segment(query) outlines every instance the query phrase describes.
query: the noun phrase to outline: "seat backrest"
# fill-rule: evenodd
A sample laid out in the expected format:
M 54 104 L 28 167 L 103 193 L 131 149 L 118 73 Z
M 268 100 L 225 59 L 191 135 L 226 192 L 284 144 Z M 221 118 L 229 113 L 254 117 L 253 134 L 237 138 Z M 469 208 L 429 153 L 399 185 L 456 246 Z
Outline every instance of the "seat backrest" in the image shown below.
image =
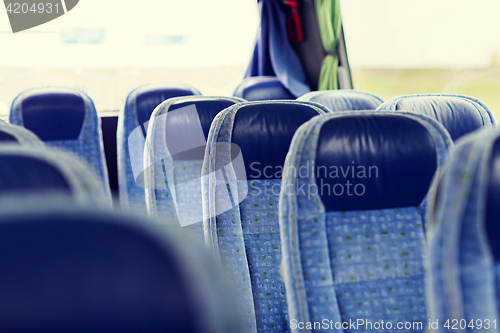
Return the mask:
M 3 124 L 3 122 L 0 126 L 0 144 L 18 144 L 24 146 L 36 148 L 44 148 L 45 144 L 32 132 L 28 130 L 23 127 L 15 125 Z
M 212 258 L 194 245 L 179 242 L 171 229 L 167 235 L 158 230 L 152 231 L 145 225 L 150 222 L 124 215 L 92 212 L 87 210 L 57 208 L 50 211 L 27 209 L 21 212 L 2 212 L 0 227 L 0 261 L 2 268 L 0 275 L 0 330 L 7 333 L 20 332 L 32 333 L 93 332 L 99 333 L 110 332 L 194 332 L 225 333 L 242 332 L 241 312 L 231 288 Z
M 430 319 L 434 321 L 438 319 L 440 323 L 452 322 L 454 318 L 474 319 L 474 330 L 479 329 L 479 322 L 475 321 L 476 315 L 484 326 L 489 320 L 489 328 L 494 330 L 494 319 L 498 322 L 500 305 L 500 291 L 498 283 L 500 279 L 500 245 L 498 241 L 500 234 L 499 224 L 500 216 L 500 130 L 479 131 L 464 137 L 458 141 L 450 157 L 450 161 L 439 179 L 433 183 L 433 200 L 429 202 L 428 220 L 430 224 L 428 235 L 430 265 L 429 283 L 427 285 L 427 296 Z M 437 332 L 443 332 L 444 328 L 441 324 Z
M 194 96 L 185 97 L 171 98 L 158 106 L 153 113 L 149 123 L 146 141 L 144 173 L 148 213 L 149 216 L 161 216 L 163 221 L 167 224 L 186 226 L 192 226 L 198 230 L 202 236 L 202 217 L 201 174 L 208 134 L 213 120 L 219 112 L 244 100 L 237 98 Z
M 84 206 L 92 206 L 96 208 L 111 208 L 111 200 L 106 190 L 93 169 L 74 156 L 65 152 L 53 149 L 45 149 L 41 147 L 22 147 L 15 145 L 0 145 L 0 200 L 6 200 L 9 196 L 28 195 L 43 195 L 50 192 L 63 193 L 70 198 L 77 204 Z
M 483 102 L 475 98 L 463 95 L 453 94 L 416 94 L 395 97 L 380 105 L 377 110 L 390 111 L 401 111 L 412 112 L 428 116 L 437 120 L 447 129 L 454 141 L 466 134 L 479 129 L 492 127 L 496 127 L 496 121 L 493 114 L 487 105 Z
M 245 99 L 249 101 L 270 100 L 292 100 L 296 98 L 283 86 L 277 77 L 262 76 L 260 77 L 249 77 L 244 79 L 242 83 L 238 86 L 233 94 L 233 96 Z
M 374 94 L 362 91 L 349 89 L 343 89 L 341 90 L 336 90 L 316 91 L 308 93 L 298 98 L 299 101 L 309 101 L 318 103 L 327 107 L 332 111 L 343 111 L 366 110 L 374 110 L 385 101 L 380 97 Z
M 99 176 L 110 195 L 107 167 L 104 152 L 100 122 L 94 104 L 87 94 L 82 91 L 66 88 L 38 88 L 23 92 L 14 99 L 9 115 L 9 122 L 26 128 L 34 133 L 48 146 L 72 152 L 90 165 Z
M 280 226 L 283 251 L 283 267 L 290 321 L 297 327 L 297 322 L 313 322 L 320 318 L 327 318 L 337 325 L 352 321 L 360 326 L 342 328 L 354 331 L 378 331 L 382 320 L 387 324 L 382 331 L 391 331 L 387 325 L 392 325 L 393 330 L 401 329 L 397 323 L 411 322 L 413 332 L 422 331 L 427 322 L 424 294 L 424 261 L 425 253 L 424 219 L 427 192 L 435 171 L 440 169 L 447 157 L 447 150 L 453 143 L 442 125 L 428 117 L 398 113 L 365 111 L 340 113 L 317 117 L 302 126 L 295 135 L 285 165 L 280 202 Z
M 202 177 L 203 184 L 202 191 L 204 196 L 203 209 L 205 239 L 208 247 L 221 260 L 222 264 L 232 275 L 241 293 L 245 298 L 247 319 L 254 332 L 275 332 L 289 331 L 284 287 L 279 272 L 281 257 L 281 250 L 278 220 L 278 201 L 281 172 L 292 137 L 299 126 L 317 115 L 329 112 L 326 108 L 306 102 L 287 101 L 240 103 L 219 113 L 213 122 L 209 132 Z
M 169 84 L 167 85 L 148 85 L 139 87 L 133 90 L 128 96 L 118 118 L 117 141 L 118 169 L 118 175 L 120 199 L 122 208 L 128 208 L 138 211 L 146 212 L 145 194 L 144 187 L 143 178 L 138 179 L 134 174 L 133 168 L 133 164 L 137 166 L 137 169 L 141 169 L 143 165 L 143 153 L 147 126 L 151 115 L 155 108 L 164 101 L 170 98 L 175 97 L 193 95 L 200 95 L 199 91 L 192 87 L 180 84 Z M 134 132 L 143 135 L 130 136 L 137 128 L 141 128 L 140 132 Z

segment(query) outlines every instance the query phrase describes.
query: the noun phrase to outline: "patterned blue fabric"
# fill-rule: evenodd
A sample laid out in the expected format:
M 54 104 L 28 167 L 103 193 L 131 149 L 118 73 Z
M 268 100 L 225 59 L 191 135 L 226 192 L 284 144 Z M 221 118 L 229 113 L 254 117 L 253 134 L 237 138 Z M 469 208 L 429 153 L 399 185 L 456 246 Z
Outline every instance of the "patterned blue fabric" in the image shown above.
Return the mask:
M 309 101 L 318 103 L 324 105 L 333 111 L 343 111 L 366 110 L 374 110 L 385 101 L 381 97 L 375 94 L 357 90 L 347 89 L 341 89 L 339 90 L 317 91 L 308 93 L 298 98 L 299 101 Z
M 257 76 L 255 77 L 251 77 L 245 78 L 241 84 L 234 90 L 233 96 L 239 97 L 249 101 L 268 100 L 276 100 L 285 99 L 294 100 L 295 96 L 290 93 L 279 80 L 278 78 L 271 76 Z
M 414 322 L 427 323 L 424 293 L 424 261 L 426 254 L 424 231 L 426 199 L 417 207 L 404 207 L 393 209 L 354 211 L 326 211 L 320 196 L 313 192 L 301 192 L 300 188 L 316 184 L 315 177 L 297 177 L 293 170 L 314 165 L 321 128 L 328 120 L 355 115 L 356 111 L 315 117 L 299 128 L 295 135 L 287 158 L 280 199 L 280 227 L 283 252 L 283 267 L 290 320 L 301 322 L 321 322 L 324 318 L 339 323 L 362 319 L 368 321 L 363 329 L 354 330 L 349 326 L 343 330 L 331 325 L 329 331 L 357 332 L 361 331 L 380 332 L 367 323 L 391 322 L 394 330 L 386 329 L 386 332 L 405 332 L 395 329 L 398 322 Z M 438 170 L 443 166 L 451 140 L 444 127 L 426 117 L 410 115 L 402 115 L 424 126 L 434 141 Z M 381 112 L 365 111 L 365 115 L 375 115 Z
M 269 102 L 254 102 L 252 103 L 241 103 L 226 109 L 215 117 L 209 133 L 202 174 L 203 210 L 203 224 L 206 244 L 232 276 L 239 292 L 243 295 L 247 313 L 248 332 L 289 332 L 288 314 L 285 288 L 279 270 L 281 259 L 281 251 L 278 212 L 278 199 L 281 180 L 277 179 L 255 180 L 240 180 L 237 176 L 237 164 L 232 162 L 231 146 L 234 122 L 237 112 L 248 105 L 267 105 Z M 296 105 L 307 105 L 320 114 L 328 112 L 324 107 L 310 103 L 290 101 L 273 101 L 272 103 Z
M 143 184 L 143 179 L 140 175 L 136 182 L 134 175 L 132 163 L 137 163 L 133 166 L 137 168 L 142 169 L 145 140 L 145 135 L 148 129 L 147 123 L 143 124 L 139 124 L 139 109 L 136 101 L 143 95 L 151 95 L 151 102 L 158 100 L 160 102 L 154 104 L 148 112 L 152 112 L 157 105 L 166 100 L 172 97 L 187 95 L 199 95 L 200 93 L 195 89 L 189 86 L 176 84 L 169 86 L 145 86 L 134 89 L 127 98 L 123 107 L 120 112 L 117 133 L 118 174 L 119 182 L 120 201 L 123 208 L 145 213 L 147 212 L 144 187 L 138 186 Z M 131 135 L 138 127 L 139 129 L 138 135 Z M 147 110 L 141 110 L 144 116 Z
M 469 324 L 471 320 L 482 320 L 483 325 L 487 319 L 491 321 L 490 331 L 498 332 L 499 306 L 498 294 L 500 277 L 498 266 L 494 260 L 486 231 L 486 208 L 493 146 L 500 136 L 498 130 L 492 130 L 473 133 L 460 140 L 453 151 L 448 166 L 440 179 L 435 179 L 432 190 L 433 198 L 429 203 L 428 220 L 430 225 L 428 236 L 430 259 L 430 272 L 427 287 L 427 296 L 430 319 L 442 323 L 456 319 L 465 319 Z M 474 332 L 482 330 L 469 327 L 463 331 Z M 436 332 L 445 332 L 442 324 Z M 493 320 L 497 320 L 496 329 L 493 324 Z
M 88 95 L 81 91 L 69 89 L 60 89 L 60 94 L 72 94 L 80 96 L 83 99 L 85 111 L 84 121 L 77 140 L 52 141 L 45 141 L 45 145 L 73 153 L 90 166 L 92 167 L 102 181 L 109 197 L 111 197 L 107 167 L 104 151 L 102 136 L 101 122 L 96 110 L 93 102 Z M 9 115 L 9 123 L 24 127 L 22 104 L 24 96 L 30 95 L 32 96 L 37 93 L 36 89 L 22 93 L 13 101 Z M 40 94 L 45 94 L 48 92 L 44 89 L 40 89 Z M 58 88 L 49 91 L 59 92 Z
M 166 140 L 166 130 L 167 118 L 172 107 L 179 105 L 198 105 L 215 101 L 226 101 L 234 104 L 245 101 L 237 98 L 194 96 L 172 98 L 159 105 L 153 112 L 148 126 L 144 154 L 145 181 L 146 203 L 149 216 L 161 218 L 166 225 L 180 225 L 193 232 L 203 243 L 201 175 L 203 163 L 203 154 L 199 159 L 191 160 L 174 160 L 171 155 Z M 193 121 L 196 119 L 188 119 Z

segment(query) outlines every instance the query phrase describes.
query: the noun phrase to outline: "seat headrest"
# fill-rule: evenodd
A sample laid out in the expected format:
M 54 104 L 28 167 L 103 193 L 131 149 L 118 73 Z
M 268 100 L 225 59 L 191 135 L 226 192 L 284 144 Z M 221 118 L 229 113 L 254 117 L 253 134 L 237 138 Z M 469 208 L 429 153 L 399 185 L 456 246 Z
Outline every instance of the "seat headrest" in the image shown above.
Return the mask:
M 3 214 L 0 226 L 0 261 L 4 268 L 0 273 L 0 304 L 3 310 L 0 314 L 0 331 L 5 332 L 220 332 L 236 332 L 240 328 L 235 303 L 221 287 L 223 279 L 210 263 L 211 258 L 200 251 L 197 258 L 193 258 L 182 243 L 174 239 L 180 235 L 166 234 L 157 229 L 154 234 L 144 226 L 148 222 L 128 216 L 77 210 L 57 211 Z M 204 283 L 199 279 L 205 279 L 213 285 L 209 291 L 209 283 Z
M 301 125 L 324 111 L 304 102 L 284 102 L 273 101 L 269 102 L 260 102 L 244 104 L 237 111 L 234 121 L 234 125 L 232 133 L 232 142 L 240 147 L 242 154 L 248 179 L 281 179 L 284 162 L 294 133 Z
M 196 108 L 199 120 L 201 125 L 206 139 L 207 139 L 211 124 L 216 115 L 223 110 L 239 102 L 244 102 L 244 100 L 237 98 L 211 97 L 195 96 L 193 97 L 182 97 L 175 100 L 169 107 L 168 112 L 174 111 L 189 106 L 194 105 Z M 169 122 L 175 123 L 176 120 L 169 116 Z
M 374 110 L 385 101 L 377 95 L 361 91 L 345 89 L 341 90 L 317 91 L 305 94 L 296 100 L 309 101 L 321 104 L 327 107 L 332 111 Z
M 274 100 L 287 99 L 291 100 L 295 98 L 283 85 L 276 77 L 248 77 L 238 86 L 233 94 L 233 96 L 242 98 L 249 101 L 268 100 Z
M 485 127 L 488 127 L 495 123 L 494 116 L 486 105 L 482 102 L 476 99 L 467 96 L 450 94 L 430 94 L 426 95 L 411 95 L 395 97 L 382 105 L 381 110 L 392 110 L 413 112 L 425 115 L 435 119 L 441 123 L 448 131 L 454 141 L 466 134 Z
M 77 90 L 65 88 L 42 88 L 38 89 L 33 89 L 20 94 L 14 101 L 12 105 L 11 112 L 20 112 L 24 127 L 36 134 L 43 141 L 51 141 L 74 140 L 78 139 L 84 125 L 87 108 L 94 108 L 93 104 L 86 94 Z
M 397 114 L 372 112 L 349 114 L 325 120 L 320 127 L 315 164 L 315 180 L 326 211 L 369 210 L 419 206 L 426 197 L 430 184 L 438 165 L 438 154 L 443 152 L 437 149 L 436 128 L 442 131 L 441 135 L 449 140 L 449 136 L 441 125 L 431 119 L 426 120 L 421 117 L 414 117 Z
M 152 113 L 157 106 L 167 99 L 174 97 L 194 95 L 200 95 L 200 92 L 194 88 L 187 85 L 179 84 L 172 84 L 168 85 L 148 85 L 137 88 L 131 92 L 127 98 L 126 106 L 131 107 L 136 107 L 138 124 L 141 125 L 149 121 Z
M 4 176 L 0 178 L 0 192 L 16 190 L 53 190 L 70 191 L 70 186 L 61 172 L 53 165 L 43 160 L 37 159 L 32 156 L 25 156 L 0 152 L 0 174 Z

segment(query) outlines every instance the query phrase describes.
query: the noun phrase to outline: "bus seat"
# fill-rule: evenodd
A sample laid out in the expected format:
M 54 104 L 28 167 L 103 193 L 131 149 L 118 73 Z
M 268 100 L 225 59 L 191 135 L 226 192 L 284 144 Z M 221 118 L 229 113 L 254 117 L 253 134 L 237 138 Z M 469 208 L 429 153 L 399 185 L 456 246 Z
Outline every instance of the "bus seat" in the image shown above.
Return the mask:
M 295 96 L 290 93 L 276 77 L 261 76 L 259 77 L 251 77 L 245 78 L 242 82 L 236 89 L 232 95 L 249 101 L 268 100 L 294 100 Z
M 205 239 L 208 247 L 232 275 L 240 293 L 245 297 L 247 324 L 252 326 L 254 332 L 281 332 L 291 330 L 288 321 L 285 291 L 279 271 L 281 259 L 281 250 L 278 219 L 278 201 L 283 164 L 293 135 L 299 126 L 315 116 L 329 112 L 322 108 L 307 102 L 287 101 L 264 101 L 243 103 L 227 109 L 217 115 L 210 129 L 202 174 L 204 199 L 203 210 Z
M 78 90 L 66 88 L 38 88 L 23 92 L 14 99 L 9 114 L 9 123 L 27 128 L 34 133 L 48 146 L 72 152 L 89 164 L 93 168 L 102 181 L 110 196 L 108 173 L 104 153 L 100 123 L 94 104 L 87 94 Z
M 18 144 L 24 146 L 43 149 L 45 145 L 34 133 L 28 130 L 23 127 L 15 125 L 10 125 L 6 123 L 2 123 L 0 126 L 0 145 L 5 144 Z
M 192 87 L 180 84 L 169 84 L 167 85 L 149 85 L 138 87 L 131 92 L 126 99 L 124 106 L 120 111 L 118 120 L 117 137 L 118 176 L 120 201 L 122 208 L 127 209 L 127 208 L 146 213 L 146 209 L 144 185 L 144 181 L 142 176 L 137 179 L 134 175 L 132 163 L 142 169 L 143 161 L 143 153 L 145 138 L 147 131 L 147 124 L 153 111 L 159 104 L 168 99 L 174 97 L 192 95 L 200 95 L 199 91 Z M 130 136 L 137 128 L 142 129 L 142 135 Z
M 299 101 L 309 101 L 321 104 L 327 107 L 332 111 L 343 111 L 366 110 L 374 110 L 385 101 L 380 97 L 374 94 L 362 91 L 349 89 L 343 89 L 341 90 L 336 90 L 316 91 L 308 93 L 298 98 Z
M 500 278 L 500 231 L 499 226 L 500 214 L 500 132 L 497 128 L 473 133 L 463 137 L 457 142 L 447 167 L 440 178 L 435 180 L 427 218 L 429 222 L 428 242 L 429 246 L 430 269 L 427 287 L 428 304 L 430 319 L 434 321 L 439 318 L 440 326 L 436 332 L 444 332 L 444 324 L 454 325 L 454 319 L 469 321 L 474 318 L 473 327 L 480 330 L 479 322 L 484 325 L 489 319 L 489 329 L 494 330 L 494 321 L 499 319 L 500 302 L 498 282 Z M 477 323 L 475 318 L 481 318 Z
M 203 241 L 202 218 L 201 175 L 208 133 L 213 120 L 219 112 L 233 105 L 245 101 L 238 98 L 195 96 L 188 96 L 169 99 L 158 106 L 153 113 L 150 120 L 146 137 L 144 165 L 145 173 L 146 202 L 149 216 L 160 217 L 167 224 L 190 226 L 197 230 Z
M 453 94 L 416 94 L 414 95 L 405 95 L 392 98 L 383 104 L 379 106 L 378 110 L 391 111 L 407 111 L 422 114 L 434 118 L 444 125 L 449 132 L 453 140 L 455 141 L 462 136 L 478 129 L 492 127 L 496 127 L 496 121 L 493 114 L 487 105 L 483 102 L 475 98 L 463 95 Z
M 62 193 L 71 198 L 78 204 L 107 209 L 111 208 L 111 201 L 109 196 L 94 170 L 78 158 L 66 152 L 50 148 L 46 149 L 42 146 L 36 146 L 0 145 L 0 200 L 9 200 L 9 196 L 30 195 L 41 195 L 52 192 Z
M 293 139 L 285 165 L 279 211 L 283 260 L 282 267 L 287 294 L 288 309 L 291 323 L 296 326 L 298 322 L 313 322 L 320 318 L 329 318 L 334 324 L 353 321 L 361 325 L 358 319 L 378 323 L 378 328 L 368 325 L 353 330 L 351 325 L 344 332 L 379 331 L 380 321 L 393 324 L 393 330 L 385 328 L 380 331 L 395 331 L 398 322 L 419 322 L 425 326 L 427 322 L 424 289 L 424 260 L 426 253 L 424 230 L 427 193 L 435 173 L 441 169 L 447 157 L 447 149 L 453 145 L 450 136 L 442 125 L 428 117 L 398 113 L 373 111 L 345 112 L 317 117 L 300 127 Z M 417 333 L 423 329 L 408 330 Z
M 0 275 L 0 331 L 7 333 L 19 332 L 32 333 L 92 332 L 97 333 L 120 332 L 125 333 L 148 332 L 230 333 L 243 332 L 240 307 L 230 286 L 213 259 L 194 245 L 178 241 L 173 230 L 164 233 L 159 230 L 150 231 L 146 221 L 126 215 L 91 211 L 74 208 L 59 208 L 56 202 L 54 209 L 40 211 L 26 207 L 20 212 L 2 211 L 0 229 L 0 261 L 2 268 Z

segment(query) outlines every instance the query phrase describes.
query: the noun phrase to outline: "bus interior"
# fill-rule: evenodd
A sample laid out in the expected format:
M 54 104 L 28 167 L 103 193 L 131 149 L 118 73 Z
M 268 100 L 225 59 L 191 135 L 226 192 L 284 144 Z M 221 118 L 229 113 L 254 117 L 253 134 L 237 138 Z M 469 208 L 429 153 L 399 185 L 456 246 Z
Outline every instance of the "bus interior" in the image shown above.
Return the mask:
M 140 2 L 109 0 L 6 0 L 0 19 L 0 332 L 206 332 L 210 333 L 339 332 L 500 332 L 500 134 L 496 119 L 500 119 L 500 3 L 494 0 L 211 0 L 144 0 Z M 16 28 L 22 18 L 33 20 L 29 28 Z

